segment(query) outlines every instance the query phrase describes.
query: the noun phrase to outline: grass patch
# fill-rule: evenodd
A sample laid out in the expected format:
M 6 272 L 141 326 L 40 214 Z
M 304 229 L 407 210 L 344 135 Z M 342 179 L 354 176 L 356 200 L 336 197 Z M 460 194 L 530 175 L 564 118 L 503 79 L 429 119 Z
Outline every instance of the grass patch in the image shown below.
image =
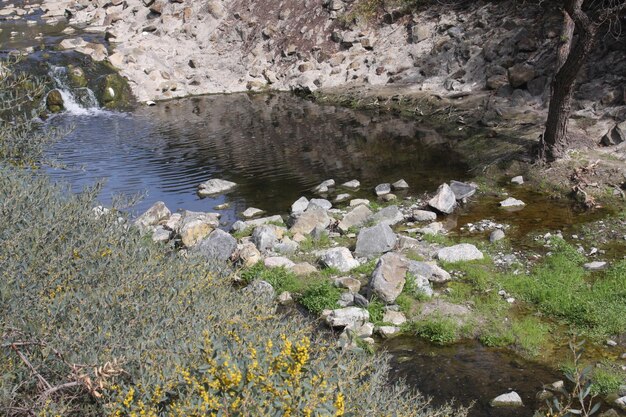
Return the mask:
M 323 233 L 318 239 L 314 239 L 310 236 L 307 236 L 306 239 L 299 243 L 299 247 L 301 251 L 305 252 L 309 252 L 330 247 L 332 243 L 327 233 Z
M 310 288 L 306 289 L 299 300 L 300 303 L 310 311 L 315 314 L 319 314 L 326 309 L 335 309 L 339 307 L 337 303 L 341 295 L 341 290 L 328 281 L 326 280 L 313 284 Z
M 461 329 L 458 323 L 453 319 L 446 317 L 431 317 L 423 321 L 411 322 L 405 330 L 427 340 L 432 343 L 439 345 L 447 345 L 452 344 L 459 340 L 461 336 Z
M 371 276 L 376 266 L 378 260 L 377 259 L 373 259 L 355 268 L 350 271 L 354 274 L 362 274 L 367 276 Z
M 621 370 L 614 364 L 603 362 L 593 370 L 592 378 L 591 393 L 594 395 L 600 395 L 605 396 L 617 392 L 621 385 L 626 384 L 626 372 Z
M 367 308 L 370 316 L 370 320 L 373 324 L 382 326 L 383 322 L 385 303 L 375 298 L 373 298 L 370 302 Z
M 267 268 L 260 262 L 250 268 L 242 270 L 240 274 L 241 278 L 247 283 L 257 280 L 262 280 L 270 283 L 277 293 L 285 291 L 296 294 L 300 294 L 306 289 L 307 285 L 306 281 L 284 268 Z

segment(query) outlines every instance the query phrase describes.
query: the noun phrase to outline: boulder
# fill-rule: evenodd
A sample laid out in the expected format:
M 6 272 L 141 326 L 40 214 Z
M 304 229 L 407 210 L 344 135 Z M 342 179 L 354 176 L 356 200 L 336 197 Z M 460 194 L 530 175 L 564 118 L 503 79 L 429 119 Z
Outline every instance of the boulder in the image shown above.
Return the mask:
M 271 224 L 269 223 L 276 224 L 284 224 L 282 217 L 279 215 L 274 215 L 270 216 L 252 220 L 242 221 L 238 221 L 233 224 L 232 229 L 235 231 L 243 231 L 249 228 L 254 228 L 262 225 Z
M 461 182 L 452 180 L 450 183 L 450 187 L 454 194 L 457 201 L 465 199 L 470 197 L 476 193 L 477 187 L 474 185 Z
M 53 113 L 58 113 L 64 109 L 64 101 L 61 92 L 56 89 L 49 92 L 46 97 L 46 106 L 49 111 Z
M 518 207 L 522 207 L 526 205 L 523 201 L 510 197 L 499 203 L 501 207 L 506 208 Z
M 388 304 L 393 303 L 403 290 L 406 279 L 406 274 L 408 270 L 406 259 L 400 255 L 395 253 L 387 253 L 380 258 L 372 275 L 369 282 L 370 289 L 379 299 Z
M 250 239 L 261 253 L 266 253 L 272 250 L 274 246 L 278 241 L 278 236 L 276 232 L 276 226 L 272 225 L 262 225 L 255 228 Z
M 290 270 L 296 275 L 301 277 L 309 275 L 317 272 L 317 269 L 312 265 L 306 262 L 302 262 L 302 263 L 295 264 Z
M 383 338 L 386 339 L 390 338 L 399 334 L 401 330 L 400 327 L 394 326 L 379 326 L 377 329 L 378 334 Z
M 519 407 L 524 406 L 521 397 L 514 391 L 508 393 L 500 395 L 493 399 L 489 404 L 493 407 Z
M 294 254 L 297 250 L 299 246 L 296 242 L 292 240 L 288 237 L 284 237 L 282 241 L 274 245 L 273 250 L 278 253 L 287 255 Z
M 261 260 L 262 256 L 260 252 L 252 242 L 249 242 L 238 245 L 236 257 L 243 268 L 244 267 L 251 267 L 257 264 Z
M 429 202 L 429 206 L 444 214 L 449 214 L 453 212 L 456 206 L 456 197 L 454 193 L 448 184 L 444 183 L 438 189 L 435 195 Z
M 358 293 L 361 287 L 361 283 L 358 279 L 350 277 L 343 277 L 337 278 L 334 282 L 336 287 L 347 289 L 353 293 Z
M 264 211 L 260 209 L 252 207 L 248 207 L 242 214 L 243 218 L 249 219 L 260 215 L 265 212 Z
M 484 255 L 474 245 L 466 243 L 462 243 L 454 246 L 443 248 L 438 251 L 436 255 L 439 260 L 452 263 L 457 262 L 471 261 L 475 260 L 479 260 L 483 259 Z
M 388 183 L 384 183 L 376 186 L 374 191 L 377 196 L 382 196 L 391 192 L 391 185 Z
M 449 273 L 434 263 L 430 263 L 418 261 L 411 260 L 407 262 L 408 272 L 418 279 L 423 277 L 428 281 L 435 283 L 444 283 L 450 281 L 451 277 Z
M 352 227 L 359 227 L 365 224 L 372 215 L 374 213 L 365 205 L 359 205 L 344 215 L 341 221 L 339 222 L 338 227 L 342 232 L 346 232 Z
M 407 182 L 403 179 L 400 179 L 392 184 L 392 188 L 395 190 L 404 190 L 409 188 L 409 186 Z
M 169 218 L 172 212 L 166 207 L 165 202 L 159 201 L 152 205 L 149 209 L 137 218 L 134 223 L 135 226 L 142 230 L 150 226 L 155 226 L 160 222 Z
M 169 230 L 164 227 L 159 225 L 154 228 L 151 237 L 154 242 L 166 242 L 170 240 L 172 235 L 172 231 Z
M 180 213 L 173 213 L 168 219 L 164 221 L 164 225 L 166 229 L 176 232 L 178 232 L 179 231 L 182 219 L 182 214 Z
M 626 396 L 622 396 L 614 401 L 614 404 L 619 408 L 624 411 L 626 411 Z
M 334 248 L 328 250 L 321 256 L 320 260 L 322 264 L 329 268 L 334 268 L 342 272 L 347 272 L 356 267 L 359 266 L 359 262 L 354 259 L 349 249 L 344 247 L 340 247 Z
M 405 217 L 396 205 L 392 205 L 384 208 L 380 210 L 372 216 L 371 215 L 371 220 L 376 224 L 384 224 L 392 226 L 403 221 Z
M 311 208 L 321 208 L 325 210 L 330 210 L 332 207 L 332 203 L 329 201 L 325 199 L 311 199 L 308 206 L 307 205 L 307 210 Z
M 311 207 L 310 204 L 306 211 L 299 215 L 290 229 L 293 234 L 300 233 L 304 235 L 308 235 L 318 226 L 325 228 L 330 224 L 331 220 L 327 213 L 324 209 L 317 207 Z
M 509 82 L 513 88 L 518 88 L 524 86 L 528 82 L 535 78 L 535 71 L 533 67 L 527 64 L 516 64 L 508 69 L 508 76 Z
M 212 260 L 224 262 L 230 259 L 237 248 L 237 242 L 235 238 L 228 233 L 220 229 L 216 229 L 205 238 L 201 241 L 193 248 L 193 252 L 200 254 L 208 260 L 212 261 Z
M 370 205 L 370 201 L 367 199 L 354 199 L 349 202 L 349 206 L 351 207 L 355 207 L 360 205 L 364 205 L 368 206 Z
M 351 197 L 351 195 L 346 193 L 342 193 L 342 194 L 337 195 L 335 199 L 334 200 L 335 203 L 339 203 L 344 202 L 350 199 Z
M 97 91 L 99 100 L 103 107 L 110 108 L 118 108 L 126 105 L 130 102 L 132 95 L 130 88 L 124 78 L 116 73 L 105 75 L 101 80 Z M 104 50 L 106 53 L 106 48 L 102 45 L 100 45 Z
M 442 222 L 434 222 L 422 228 L 417 229 L 417 232 L 421 234 L 428 235 L 436 235 L 440 233 L 445 231 L 445 229 Z
M 235 187 L 237 184 L 233 182 L 225 180 L 219 179 L 211 179 L 203 183 L 198 186 L 198 194 L 200 197 L 204 197 L 225 192 Z
M 386 310 L 384 313 L 382 321 L 385 323 L 387 323 L 391 324 L 395 326 L 400 326 L 406 322 L 408 320 L 407 319 L 403 312 L 391 310 Z
M 356 248 L 355 253 L 357 256 L 370 257 L 391 251 L 395 247 L 397 240 L 396 235 L 390 227 L 386 224 L 381 223 L 375 226 L 361 229 L 357 237 Z
M 335 186 L 335 182 L 333 179 L 329 179 L 324 181 L 317 186 L 312 190 L 315 192 L 321 194 L 328 193 L 329 189 Z
M 583 265 L 584 269 L 591 271 L 595 271 L 605 269 L 607 265 L 607 262 L 601 261 L 593 261 L 595 262 L 586 263 Z
M 524 182 L 524 180 L 522 176 L 516 176 L 511 179 L 511 183 L 519 185 L 522 185 Z
M 360 326 L 369 321 L 369 313 L 367 310 L 357 307 L 345 307 L 347 308 L 336 309 L 329 312 L 325 317 L 325 321 L 330 327 L 339 328 L 349 327 L 354 328 Z
M 209 234 L 214 229 L 218 227 L 219 223 L 219 215 L 215 213 L 194 212 L 185 210 L 182 214 L 179 232 L 183 245 L 189 248 L 196 244 Z
M 289 269 L 294 267 L 296 263 L 285 257 L 278 256 L 274 257 L 269 257 L 265 259 L 264 264 L 267 268 L 284 268 Z
M 305 196 L 301 197 L 297 200 L 291 205 L 291 213 L 294 214 L 298 214 L 304 212 L 307 208 L 309 204 L 309 201 Z
M 496 229 L 490 234 L 489 241 L 492 243 L 494 243 L 505 238 L 505 234 L 503 230 L 501 229 Z
M 413 220 L 419 222 L 434 221 L 438 218 L 435 212 L 424 210 L 415 210 L 412 212 L 412 216 Z
M 340 307 L 346 307 L 354 305 L 354 295 L 349 292 L 345 292 L 341 294 L 337 304 Z
M 626 141 L 626 120 L 624 122 L 617 124 L 606 133 L 601 139 L 600 144 L 604 146 L 612 146 L 617 145 Z

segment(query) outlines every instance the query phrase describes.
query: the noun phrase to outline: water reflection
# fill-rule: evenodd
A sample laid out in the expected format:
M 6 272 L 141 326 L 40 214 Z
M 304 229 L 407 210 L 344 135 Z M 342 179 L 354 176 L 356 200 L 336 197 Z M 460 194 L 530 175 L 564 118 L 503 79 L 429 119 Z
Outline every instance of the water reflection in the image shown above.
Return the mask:
M 84 171 L 50 171 L 54 178 L 68 178 L 76 190 L 100 178 L 109 178 L 101 199 L 106 203 L 114 193 L 129 194 L 146 191 L 148 196 L 136 209 L 143 210 L 156 200 L 164 200 L 171 209 L 211 210 L 215 205 L 229 201 L 232 209 L 225 214 L 225 223 L 233 222 L 238 212 L 251 205 L 273 213 L 285 213 L 293 201 L 323 180 L 331 178 L 341 182 L 356 178 L 362 182 L 362 191 L 354 194 L 371 197 L 371 190 L 376 184 L 405 178 L 415 193 L 433 190 L 442 182 L 453 178 L 462 179 L 467 177 L 467 168 L 442 137 L 412 121 L 329 106 L 320 106 L 287 94 L 257 95 L 240 94 L 224 96 L 209 96 L 166 102 L 153 107 L 143 107 L 130 114 L 104 112 L 88 116 L 61 115 L 51 122 L 57 125 L 73 125 L 74 129 L 66 138 L 51 149 L 50 154 L 63 163 L 85 165 Z M 210 178 L 223 178 L 237 182 L 239 186 L 227 195 L 201 200 L 195 195 L 196 185 Z

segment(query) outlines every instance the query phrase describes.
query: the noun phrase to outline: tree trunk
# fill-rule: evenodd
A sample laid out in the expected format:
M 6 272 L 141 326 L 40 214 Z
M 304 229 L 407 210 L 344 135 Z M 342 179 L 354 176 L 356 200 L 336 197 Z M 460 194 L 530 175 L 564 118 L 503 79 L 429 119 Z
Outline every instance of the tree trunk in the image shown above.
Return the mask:
M 538 155 L 539 159 L 545 162 L 552 162 L 564 155 L 568 147 L 567 126 L 571 111 L 571 100 L 577 75 L 585 62 L 594 43 L 597 31 L 597 27 L 581 9 L 584 0 L 565 0 L 565 16 L 563 34 L 565 43 L 558 49 L 556 73 L 551 85 L 551 96 L 548 115 L 544 133 L 539 144 Z M 572 36 L 574 26 L 578 33 L 578 38 L 574 44 Z

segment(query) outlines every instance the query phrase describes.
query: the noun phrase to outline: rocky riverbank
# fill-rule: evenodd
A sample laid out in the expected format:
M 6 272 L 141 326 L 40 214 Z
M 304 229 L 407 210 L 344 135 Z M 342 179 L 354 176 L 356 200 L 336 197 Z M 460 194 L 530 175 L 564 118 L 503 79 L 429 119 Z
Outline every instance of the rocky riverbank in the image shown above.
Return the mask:
M 558 330 L 547 320 L 533 318 L 532 307 L 521 291 L 509 290 L 505 278 L 499 281 L 483 274 L 527 275 L 553 251 L 559 253 L 562 233 L 538 237 L 547 248 L 547 254 L 529 257 L 506 244 L 508 225 L 486 220 L 465 226 L 476 235 L 469 240 L 459 242 L 446 237 L 446 217 L 462 206 L 483 197 L 476 185 L 454 181 L 442 185 L 430 196 L 415 197 L 410 195 L 410 185 L 403 180 L 374 187 L 371 200 L 352 198 L 351 193 L 359 189 L 359 180 L 353 180 L 340 184 L 328 179 L 313 189 L 314 198 L 302 197 L 293 203 L 288 219 L 275 215 L 268 216 L 252 207 L 244 211 L 230 234 L 218 228 L 220 213 L 181 212 L 172 214 L 160 201 L 135 220 L 135 226 L 156 241 L 177 249 L 186 256 L 199 256 L 210 262 L 227 263 L 234 268 L 234 281 L 245 289 L 282 305 L 299 303 L 318 316 L 323 323 L 339 332 L 338 346 L 349 349 L 372 349 L 379 341 L 403 334 L 414 334 L 438 344 L 449 344 L 463 338 L 476 338 L 488 346 L 508 346 L 525 355 L 535 357 L 551 356 L 550 363 L 563 359 L 558 352 L 563 343 L 564 329 Z M 584 250 L 581 267 L 589 271 L 610 269 L 620 264 L 619 258 L 608 259 L 603 249 Z M 619 336 L 599 342 L 605 355 L 614 357 L 614 372 L 624 372 L 624 338 Z M 203 195 L 225 192 L 238 185 L 213 178 L 197 189 Z M 497 210 L 525 210 L 525 203 L 512 194 L 499 202 Z M 518 176 L 510 180 L 522 195 L 524 179 Z M 619 403 L 607 392 L 609 400 L 619 410 Z M 517 398 L 507 406 L 522 406 Z M 531 314 L 521 312 L 529 308 Z

